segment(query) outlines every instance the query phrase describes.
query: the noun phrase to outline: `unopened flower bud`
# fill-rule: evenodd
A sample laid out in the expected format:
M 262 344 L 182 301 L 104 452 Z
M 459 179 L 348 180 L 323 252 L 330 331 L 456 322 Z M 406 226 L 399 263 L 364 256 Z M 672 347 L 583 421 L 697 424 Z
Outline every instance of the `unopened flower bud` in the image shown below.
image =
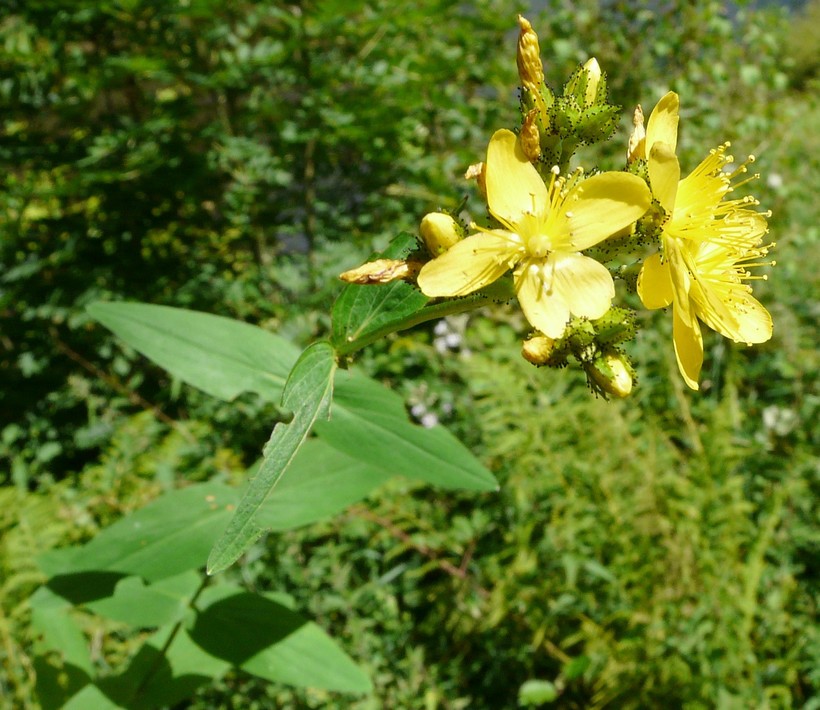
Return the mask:
M 538 160 L 541 154 L 540 137 L 538 125 L 538 113 L 537 109 L 533 109 L 526 114 L 520 132 L 520 141 L 523 152 L 529 161 L 534 163 Z
M 586 73 L 585 102 L 585 106 L 591 106 L 595 104 L 598 95 L 598 91 L 601 84 L 602 74 L 599 64 L 595 58 L 591 58 L 585 63 L 583 68 Z
M 600 66 L 595 58 L 591 58 L 583 65 L 578 67 L 573 73 L 564 88 L 564 97 L 572 96 L 582 109 L 605 104 L 606 90 L 605 80 L 602 74 Z
M 625 355 L 615 350 L 608 350 L 598 354 L 592 361 L 582 363 L 589 383 L 593 390 L 605 397 L 611 395 L 617 398 L 625 398 L 631 393 L 633 382 L 633 372 L 632 367 Z
M 637 104 L 633 116 L 633 131 L 629 139 L 627 153 L 627 164 L 630 164 L 636 160 L 646 158 L 645 151 L 645 142 L 646 134 L 644 126 L 644 115 L 641 106 Z
M 414 280 L 423 265 L 420 261 L 409 261 L 393 259 L 379 259 L 340 274 L 340 279 L 348 283 L 364 285 L 383 284 L 398 280 Z
M 518 18 L 520 29 L 517 51 L 517 64 L 520 79 L 524 88 L 538 94 L 544 81 L 543 67 L 540 56 L 540 49 L 537 35 L 529 21 L 520 14 Z
M 439 212 L 425 214 L 420 225 L 420 233 L 426 247 L 433 256 L 437 256 L 445 252 L 462 238 L 462 230 L 450 214 Z
M 529 362 L 535 365 L 543 365 L 548 363 L 555 349 L 555 340 L 543 335 L 539 335 L 524 341 L 522 348 L 522 356 Z

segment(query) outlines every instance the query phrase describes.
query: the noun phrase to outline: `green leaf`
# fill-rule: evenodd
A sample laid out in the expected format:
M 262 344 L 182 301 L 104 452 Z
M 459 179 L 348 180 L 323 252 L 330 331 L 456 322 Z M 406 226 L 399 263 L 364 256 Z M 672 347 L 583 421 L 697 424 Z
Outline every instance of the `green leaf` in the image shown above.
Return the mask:
M 83 671 L 89 677 L 93 676 L 94 672 L 89 649 L 89 644 L 69 607 L 61 608 L 41 608 L 32 609 L 32 627 L 41 637 L 41 644 L 48 650 L 58 652 L 62 658 L 64 663 L 71 665 Z
M 196 311 L 139 303 L 115 302 L 97 302 L 88 306 L 87 312 L 128 344 L 175 376 L 213 396 L 229 401 L 246 391 L 256 392 L 273 402 L 279 398 L 290 370 L 299 355 L 298 349 L 289 341 L 247 323 Z
M 287 475 L 281 481 L 259 510 L 258 517 L 261 525 L 272 530 L 286 530 L 309 524 L 330 517 L 363 498 L 374 488 L 388 480 L 391 476 L 382 469 L 367 465 L 340 452 L 315 437 L 305 442 L 292 463 Z
M 308 347 L 296 363 L 286 383 L 281 404 L 283 409 L 295 413 L 290 423 L 281 422 L 276 424 L 264 451 L 264 459 L 258 473 L 251 482 L 226 530 L 214 546 L 208 560 L 208 573 L 212 574 L 227 568 L 263 534 L 266 526 L 257 514 L 289 466 L 318 418 L 327 415 L 332 395 L 333 378 L 336 367 L 334 352 L 329 343 L 320 342 Z
M 370 342 L 383 332 L 391 332 L 391 325 L 396 324 L 422 309 L 429 300 L 417 287 L 402 281 L 396 281 L 388 284 L 366 286 L 353 284 L 346 286 L 337 299 L 332 310 L 332 343 L 341 352 L 346 352 L 354 342 Z M 372 256 L 370 260 L 377 258 L 405 258 L 417 247 L 417 240 L 412 234 L 402 233 L 396 237 L 382 254 Z
M 126 706 L 118 704 L 110 699 L 97 685 L 86 685 L 83 689 L 62 706 L 61 710 L 126 710 Z
M 454 437 L 443 427 L 424 428 L 409 421 L 401 398 L 377 382 L 350 371 L 340 371 L 337 375 L 334 402 L 330 422 L 317 422 L 316 431 L 321 440 L 352 458 L 391 474 L 400 474 L 411 479 L 422 480 L 444 488 L 485 491 L 497 491 L 499 486 L 492 474 Z
M 44 587 L 40 587 L 32 597 L 31 627 L 37 640 L 35 647 L 37 654 L 34 660 L 36 675 L 36 692 L 43 710 L 63 707 L 67 699 L 89 684 L 95 673 L 91 657 L 89 643 L 82 631 L 71 608 L 60 598 Z
M 200 597 L 202 609 L 190 634 L 192 639 L 211 655 L 227 660 L 233 665 L 261 678 L 290 684 L 295 686 L 361 693 L 369 692 L 372 687 L 366 675 L 321 628 L 272 598 L 251 594 L 230 585 L 222 585 L 218 587 L 206 589 Z
M 197 688 L 222 676 L 230 667 L 230 662 L 213 656 L 194 643 L 185 629 L 177 627 L 175 635 L 170 639 L 176 625 L 169 625 L 160 629 L 146 641 L 124 671 L 117 676 L 101 679 L 98 684 L 108 697 L 129 708 L 150 708 L 173 707 L 192 695 Z
M 158 627 L 180 620 L 187 610 L 188 603 L 202 583 L 202 575 L 192 569 L 177 576 L 161 580 L 151 585 L 146 585 L 140 577 L 126 577 L 118 582 L 112 596 L 91 602 L 85 605 L 87 609 L 104 617 L 142 628 Z
M 42 570 L 52 578 L 49 583 L 51 588 L 59 587 L 58 593 L 78 604 L 92 599 L 85 590 L 89 579 L 80 573 L 85 572 L 99 576 L 109 571 L 108 590 L 102 584 L 97 598 L 111 595 L 119 576 L 127 574 L 140 576 L 148 581 L 160 580 L 202 566 L 213 543 L 229 520 L 238 499 L 236 490 L 220 484 L 208 483 L 194 485 L 166 494 L 150 504 L 111 525 L 84 546 L 51 551 L 38 557 L 38 563 Z

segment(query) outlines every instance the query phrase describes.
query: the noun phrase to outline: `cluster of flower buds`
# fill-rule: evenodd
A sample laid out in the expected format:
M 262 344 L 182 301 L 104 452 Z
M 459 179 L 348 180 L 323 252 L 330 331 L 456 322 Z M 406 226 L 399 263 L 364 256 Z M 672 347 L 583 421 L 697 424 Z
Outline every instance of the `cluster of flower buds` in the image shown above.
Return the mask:
M 610 396 L 622 399 L 630 394 L 636 374 L 628 356 L 620 350 L 619 346 L 626 341 L 632 339 L 636 333 L 635 317 L 633 311 L 613 306 L 603 317 L 593 320 L 573 318 L 568 325 L 563 336 L 555 340 L 539 333 L 525 341 L 522 347 L 522 356 L 534 365 L 558 368 L 566 367 L 572 357 L 580 364 L 586 374 L 588 383 L 592 391 L 606 399 Z
M 608 103 L 606 78 L 594 57 L 575 70 L 564 86 L 562 96 L 555 95 L 545 82 L 537 35 L 527 19 L 519 15 L 520 32 L 518 42 L 517 63 L 521 85 L 520 107 L 522 118 L 520 133 L 524 152 L 531 162 L 544 164 L 548 169 L 557 164 L 564 170 L 578 145 L 595 143 L 608 139 L 616 129 L 619 107 Z

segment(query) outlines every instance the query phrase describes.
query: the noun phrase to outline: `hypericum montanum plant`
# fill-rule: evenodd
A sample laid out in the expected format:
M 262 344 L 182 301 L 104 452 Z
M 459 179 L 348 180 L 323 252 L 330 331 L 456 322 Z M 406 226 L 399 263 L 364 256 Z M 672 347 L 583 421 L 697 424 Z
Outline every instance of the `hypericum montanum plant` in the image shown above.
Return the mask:
M 570 170 L 570 160 L 580 147 L 609 139 L 618 125 L 619 108 L 608 101 L 606 76 L 594 58 L 578 67 L 558 94 L 545 85 L 537 36 L 527 19 L 519 17 L 520 124 L 515 132 L 501 128 L 490 139 L 485 162 L 466 169 L 488 204 L 488 220 L 462 227 L 458 215 L 435 211 L 422 218 L 418 235 L 400 234 L 382 255 L 341 275 L 348 284 L 334 304 L 330 337 L 301 351 L 285 339 L 250 325 L 199 313 L 144 304 L 98 303 L 89 306 L 91 315 L 181 380 L 227 401 L 249 391 L 278 406 L 277 422 L 244 494 L 216 481 L 173 492 L 104 531 L 81 549 L 54 550 L 39 561 L 50 582 L 31 598 L 34 622 L 44 633 L 57 628 L 44 652 L 64 652 L 53 639 L 73 639 L 63 657 L 76 671 L 53 705 L 155 707 L 176 705 L 199 683 L 235 668 L 270 680 L 351 692 L 368 692 L 371 681 L 334 643 L 292 609 L 282 595 L 260 594 L 229 583 L 211 586 L 202 568 L 208 549 L 207 574 L 229 568 L 266 530 L 286 530 L 337 513 L 395 474 L 447 488 L 487 491 L 498 489 L 494 476 L 442 426 L 414 426 L 399 395 L 350 367 L 353 354 L 382 337 L 417 324 L 515 298 L 526 316 L 522 354 L 531 364 L 564 367 L 572 359 L 581 364 L 592 391 L 605 397 L 628 397 L 636 374 L 622 346 L 638 331 L 633 311 L 614 303 L 616 278 L 635 288 L 646 308 L 672 307 L 674 345 L 680 370 L 689 388 L 697 389 L 703 354 L 701 322 L 734 341 L 759 344 L 772 336 L 771 316 L 750 293 L 751 268 L 764 266 L 766 218 L 753 198 L 732 196 L 749 161 L 728 173 L 727 143 L 718 147 L 682 181 L 676 152 L 679 97 L 671 92 L 659 101 L 644 132 L 641 107 L 637 108 L 624 171 Z M 97 674 L 71 611 L 76 606 L 138 629 L 155 629 L 129 667 L 119 674 Z

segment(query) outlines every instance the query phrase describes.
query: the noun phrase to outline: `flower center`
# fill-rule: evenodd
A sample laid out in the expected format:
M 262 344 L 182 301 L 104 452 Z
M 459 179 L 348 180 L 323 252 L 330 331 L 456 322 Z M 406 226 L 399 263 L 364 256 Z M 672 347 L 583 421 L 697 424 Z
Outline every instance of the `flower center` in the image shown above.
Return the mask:
M 518 233 L 522 238 L 528 255 L 535 258 L 544 258 L 551 249 L 552 245 L 549 235 L 544 232 L 544 218 L 537 211 L 533 195 L 533 208 L 531 212 L 525 212 L 521 217 L 519 224 L 516 225 Z
M 547 234 L 537 233 L 530 236 L 527 240 L 527 251 L 531 257 L 540 258 L 545 258 L 549 252 L 551 247 L 551 240 Z

